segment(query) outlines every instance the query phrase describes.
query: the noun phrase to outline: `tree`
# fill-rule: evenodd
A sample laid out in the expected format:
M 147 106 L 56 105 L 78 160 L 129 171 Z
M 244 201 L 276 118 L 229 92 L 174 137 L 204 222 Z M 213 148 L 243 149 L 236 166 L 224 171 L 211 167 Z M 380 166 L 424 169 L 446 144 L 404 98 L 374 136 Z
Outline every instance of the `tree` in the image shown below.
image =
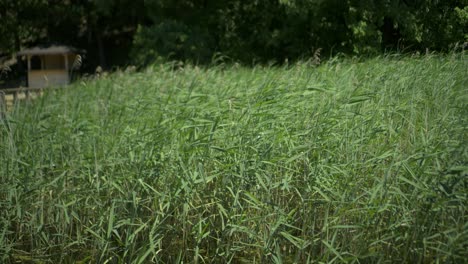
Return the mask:
M 24 46 L 45 42 L 60 42 L 88 49 L 88 63 L 103 66 L 126 63 L 132 46 L 136 49 L 145 43 L 154 46 L 156 41 L 164 41 L 165 45 L 159 45 L 157 54 L 170 58 L 196 61 L 215 52 L 220 52 L 234 59 L 249 62 L 283 61 L 287 59 L 307 58 L 319 47 L 327 54 L 341 53 L 366 54 L 392 50 L 407 51 L 428 49 L 441 51 L 449 49 L 454 43 L 467 41 L 468 15 L 467 0 L 390 0 L 255 0 L 251 1 L 235 0 L 43 0 L 0 0 L 0 53 L 12 53 Z M 138 49 L 143 58 L 145 49 Z
M 10 53 L 20 50 L 23 44 L 29 42 L 34 42 L 47 34 L 46 23 L 43 16 L 47 1 L 33 0 L 16 1 L 4 0 L 0 0 L 0 21 L 2 21 L 0 28 L 0 53 Z

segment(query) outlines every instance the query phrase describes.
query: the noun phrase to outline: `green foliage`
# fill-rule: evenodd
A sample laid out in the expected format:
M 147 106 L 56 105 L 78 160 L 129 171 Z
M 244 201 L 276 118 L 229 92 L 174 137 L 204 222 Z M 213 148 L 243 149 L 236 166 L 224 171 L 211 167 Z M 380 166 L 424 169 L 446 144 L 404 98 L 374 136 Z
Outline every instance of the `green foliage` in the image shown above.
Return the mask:
M 217 26 L 216 33 L 220 50 L 232 57 L 245 61 L 254 60 L 259 61 L 272 60 L 281 61 L 285 59 L 304 58 L 310 57 L 316 48 L 322 48 L 325 54 L 340 52 L 359 54 L 372 54 L 388 51 L 436 50 L 441 51 L 451 49 L 455 43 L 464 41 L 464 35 L 467 29 L 462 22 L 460 8 L 466 6 L 460 1 L 449 2 L 439 1 L 421 1 L 421 3 L 411 3 L 404 1 L 378 1 L 374 0 L 358 1 L 343 1 L 334 0 L 330 1 L 257 1 L 246 3 L 234 1 L 229 5 L 219 8 L 218 14 L 214 19 Z
M 328 56 L 340 53 L 366 55 L 387 52 L 422 52 L 429 51 L 448 52 L 467 41 L 467 0 L 436 1 L 430 0 L 407 1 L 403 0 L 388 1 L 376 0 L 261 0 L 251 1 L 231 0 L 227 1 L 213 0 L 158 0 L 136 1 L 129 0 L 63 1 L 56 2 L 27 0 L 23 1 L 0 0 L 0 53 L 17 51 L 23 47 L 41 42 L 60 42 L 88 49 L 88 58 L 92 64 L 106 65 L 106 57 L 113 63 L 125 64 L 128 57 L 140 65 L 146 65 L 158 60 L 187 60 L 200 63 L 208 62 L 214 53 L 242 62 L 280 62 L 299 59 L 309 59 L 318 48 Z
M 43 12 L 47 6 L 47 1 L 43 0 L 38 1 L 30 0 L 18 1 L 0 0 L 0 54 L 4 52 L 13 52 L 18 50 L 23 42 L 32 41 L 36 41 L 42 35 L 45 33 L 46 23 Z
M 456 18 L 455 18 L 457 25 L 458 26 L 456 30 L 460 33 L 457 34 L 462 35 L 463 33 L 464 37 L 464 41 L 465 43 L 468 42 L 468 29 L 467 31 L 468 25 L 468 5 L 462 9 L 458 7 L 457 7 L 454 9 L 456 13 Z
M 0 122 L 0 262 L 5 263 L 334 263 L 464 263 L 467 255 L 468 227 L 467 221 L 468 159 L 466 125 L 468 121 L 466 55 L 457 53 L 444 56 L 391 56 L 362 60 L 334 58 L 315 68 L 306 61 L 281 67 L 263 67 L 245 68 L 236 64 L 203 69 L 189 64 L 175 70 L 171 64 L 152 65 L 142 72 L 130 74 L 119 72 L 95 79 L 84 79 L 65 89 L 46 90 L 44 95 L 32 102 L 19 102 Z
M 139 27 L 134 37 L 133 44 L 132 60 L 138 65 L 145 66 L 156 61 L 165 61 L 170 60 L 189 61 L 197 63 L 204 63 L 209 61 L 212 56 L 213 46 L 211 38 L 207 33 L 195 28 L 191 28 L 180 22 L 169 20 L 150 27 Z

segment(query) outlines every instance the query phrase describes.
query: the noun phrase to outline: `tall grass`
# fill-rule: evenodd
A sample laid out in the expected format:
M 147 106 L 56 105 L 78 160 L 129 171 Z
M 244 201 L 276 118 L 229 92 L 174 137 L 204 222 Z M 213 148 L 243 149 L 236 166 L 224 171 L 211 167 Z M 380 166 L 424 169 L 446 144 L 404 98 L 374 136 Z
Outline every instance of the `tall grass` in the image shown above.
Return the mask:
M 363 61 L 333 59 L 318 67 L 303 63 L 285 67 L 254 67 L 222 66 L 203 69 L 190 66 L 175 71 L 168 65 L 155 66 L 141 73 L 126 74 L 116 73 L 95 81 L 84 80 L 66 89 L 50 92 L 30 104 L 17 104 L 13 112 L 0 121 L 0 261 L 7 263 L 229 263 L 363 263 L 386 262 L 401 263 L 464 262 L 468 253 L 467 193 L 468 189 L 467 107 L 468 62 L 465 55 L 401 57 L 382 57 Z

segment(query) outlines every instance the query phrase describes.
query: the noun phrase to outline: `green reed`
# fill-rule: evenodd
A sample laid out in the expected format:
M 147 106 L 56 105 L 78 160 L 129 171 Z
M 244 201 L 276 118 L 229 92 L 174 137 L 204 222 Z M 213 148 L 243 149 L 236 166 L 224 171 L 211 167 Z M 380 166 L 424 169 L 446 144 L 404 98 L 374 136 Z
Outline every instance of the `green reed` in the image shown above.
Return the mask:
M 305 62 L 283 67 L 258 66 L 251 68 L 224 65 L 205 68 L 191 66 L 175 69 L 170 65 L 160 65 L 132 74 L 118 72 L 96 79 L 84 79 L 67 88 L 47 92 L 44 96 L 30 103 L 20 102 L 0 123 L 0 258 L 5 263 L 303 263 L 367 263 L 386 262 L 401 263 L 464 262 L 468 254 L 467 175 L 468 61 L 463 53 L 444 56 L 403 57 L 395 55 L 364 60 L 332 59 L 318 67 Z

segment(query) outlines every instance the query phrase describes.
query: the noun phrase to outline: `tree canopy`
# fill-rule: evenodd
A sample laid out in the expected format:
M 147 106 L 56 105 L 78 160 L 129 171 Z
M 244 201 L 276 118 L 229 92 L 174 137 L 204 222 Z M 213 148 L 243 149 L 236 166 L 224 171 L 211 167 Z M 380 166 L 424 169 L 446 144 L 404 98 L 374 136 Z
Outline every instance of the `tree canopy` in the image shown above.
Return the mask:
M 29 0 L 0 0 L 0 54 L 14 53 L 22 48 L 41 43 L 60 43 L 73 45 L 88 50 L 88 61 L 90 65 L 110 66 L 131 63 L 143 65 L 160 60 L 187 60 L 197 63 L 209 62 L 216 53 L 237 61 L 250 62 L 308 58 L 319 48 L 326 54 L 346 53 L 357 54 L 378 53 L 388 51 L 406 51 L 423 50 L 444 51 L 452 49 L 456 43 L 462 44 L 468 42 L 468 0 L 345 0 L 255 0 L 251 1 L 231 0 Z

